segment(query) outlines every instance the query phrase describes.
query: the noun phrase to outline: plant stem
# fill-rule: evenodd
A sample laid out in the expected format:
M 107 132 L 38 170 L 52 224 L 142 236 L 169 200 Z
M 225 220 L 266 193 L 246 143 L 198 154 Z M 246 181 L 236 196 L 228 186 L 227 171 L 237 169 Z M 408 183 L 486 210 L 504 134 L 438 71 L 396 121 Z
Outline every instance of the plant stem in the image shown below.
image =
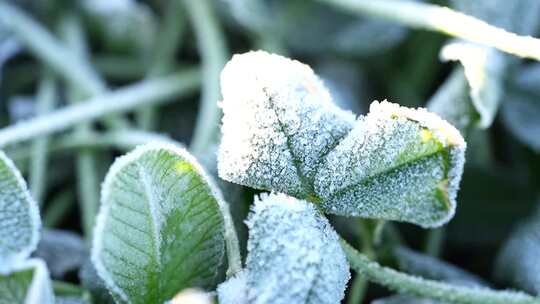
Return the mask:
M 70 190 L 64 190 L 50 200 L 50 202 L 47 207 L 43 214 L 43 227 L 53 228 L 58 226 L 61 222 L 65 215 L 69 210 L 69 208 L 75 200 L 74 193 Z
M 45 136 L 34 140 L 32 144 L 31 151 L 32 157 L 31 157 L 29 177 L 30 183 L 30 189 L 33 197 L 39 205 L 43 205 L 43 196 L 46 184 L 45 179 L 47 168 L 49 138 Z M 37 105 L 36 109 L 38 115 L 45 114 L 53 109 L 57 98 L 56 83 L 50 72 L 46 71 L 40 83 L 37 96 Z
M 360 253 L 350 245 L 346 241 L 342 239 L 341 244 L 351 267 L 364 276 L 369 280 L 382 285 L 396 292 L 435 299 L 442 301 L 456 303 L 479 304 L 527 304 L 540 303 L 540 299 L 521 292 L 505 291 L 498 291 L 487 288 L 458 286 L 414 276 L 382 266 Z
M 507 53 L 526 58 L 540 60 L 540 39 L 527 36 L 521 36 L 491 25 L 481 20 L 453 10 L 449 8 L 436 5 L 405 0 L 319 0 L 353 12 L 376 16 L 400 23 L 411 27 L 439 32 L 456 37 L 493 47 Z
M 227 278 L 231 278 L 242 270 L 242 263 L 239 242 L 233 220 L 228 203 L 222 199 L 218 200 L 219 205 L 224 221 L 224 226 L 225 234 L 224 236 L 226 244 L 228 264 L 227 274 Z
M 175 52 L 179 48 L 181 39 L 185 28 L 185 19 L 183 15 L 183 9 L 181 5 L 181 1 L 169 1 L 165 3 L 164 18 L 156 44 L 150 68 L 147 73 L 147 78 L 151 78 L 164 75 L 164 73 L 169 72 L 174 63 Z M 152 106 L 148 106 L 137 111 L 136 116 L 137 122 L 139 127 L 144 130 L 153 130 L 156 126 L 156 119 L 158 112 L 156 107 Z
M 227 53 L 224 36 L 220 28 L 212 6 L 214 1 L 204 0 L 183 0 L 196 35 L 198 43 L 198 48 L 202 58 L 202 72 L 204 80 L 203 84 L 201 101 L 194 133 L 190 147 L 191 151 L 196 155 L 203 153 L 206 149 L 216 138 L 221 113 L 218 107 L 218 103 L 220 96 L 219 76 L 227 58 Z
M 157 79 L 147 80 L 141 82 L 104 95 L 95 97 L 76 105 L 71 105 L 59 110 L 4 128 L 0 130 L 0 147 L 20 142 L 67 129 L 78 123 L 89 122 L 109 114 L 123 113 L 145 105 L 170 102 L 172 98 L 192 93 L 200 84 L 200 75 L 196 69 L 188 69 L 183 72 L 177 73 Z
M 67 150 L 90 149 L 118 149 L 126 152 L 132 149 L 138 145 L 145 144 L 150 142 L 163 141 L 173 143 L 178 146 L 179 144 L 167 136 L 156 133 L 127 129 L 129 130 L 110 131 L 103 133 L 91 132 L 83 136 L 75 134 L 70 134 L 53 140 L 48 147 L 49 152 L 55 152 Z M 30 156 L 27 148 L 25 146 L 5 151 L 13 161 L 18 161 L 25 160 Z
M 101 94 L 106 90 L 106 86 L 88 63 L 75 53 L 67 48 L 49 32 L 35 21 L 23 11 L 5 1 L 0 1 L 0 23 L 13 32 L 20 42 L 24 44 L 32 53 L 47 64 L 52 69 L 62 76 L 69 82 L 80 88 L 90 95 Z
M 30 52 L 61 76 L 69 83 L 84 93 L 86 97 L 96 96 L 102 94 L 107 91 L 107 86 L 86 59 L 75 51 L 68 48 L 45 28 L 36 22 L 23 11 L 5 1 L 0 0 L 0 23 L 12 32 L 19 41 L 27 47 Z M 107 122 L 112 128 L 126 128 L 129 124 L 127 120 L 119 117 L 108 117 Z
M 91 242 L 94 224 L 99 205 L 99 184 L 100 178 L 97 171 L 98 165 L 98 161 L 96 156 L 91 149 L 82 149 L 77 152 L 76 160 L 77 178 L 79 197 L 79 202 L 81 211 L 83 232 L 87 242 Z M 87 57 L 87 48 L 86 41 L 79 19 L 74 15 L 70 14 L 63 17 L 60 26 L 60 32 L 70 49 L 76 54 L 83 58 Z M 67 89 L 68 101 L 72 104 L 77 103 L 84 99 L 84 92 L 74 85 L 69 85 Z M 83 137 L 91 132 L 92 126 L 88 123 L 82 123 L 76 126 L 74 133 Z
M 426 241 L 425 246 L 425 250 L 426 254 L 427 254 L 434 257 L 439 257 L 441 254 L 442 249 L 445 237 L 445 228 L 443 227 L 438 227 L 440 228 L 433 229 L 428 232 Z

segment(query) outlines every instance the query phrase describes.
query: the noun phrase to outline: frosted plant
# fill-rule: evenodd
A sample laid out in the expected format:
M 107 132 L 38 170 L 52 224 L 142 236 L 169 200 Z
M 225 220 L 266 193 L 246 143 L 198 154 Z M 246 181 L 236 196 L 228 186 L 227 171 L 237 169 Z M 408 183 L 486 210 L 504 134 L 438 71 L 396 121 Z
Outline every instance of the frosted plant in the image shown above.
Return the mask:
M 32 304 L 36 303 L 49 304 L 54 304 L 54 297 L 48 271 L 44 262 L 39 259 L 27 259 L 37 245 L 41 223 L 37 204 L 31 197 L 22 176 L 13 163 L 4 153 L 0 150 L 0 303 L 17 303 Z
M 405 221 L 428 227 L 438 226 L 448 221 L 454 214 L 456 196 L 463 167 L 465 143 L 459 132 L 448 123 L 423 109 L 408 109 L 385 101 L 373 103 L 367 116 L 362 116 L 355 123 L 353 114 L 341 110 L 333 104 L 330 95 L 310 68 L 296 61 L 259 51 L 234 56 L 222 72 L 223 112 L 223 137 L 219 152 L 218 165 L 220 177 L 229 181 L 260 189 L 283 192 L 296 197 L 318 202 L 324 211 L 335 214 Z
M 218 290 L 222 303 L 242 303 L 237 300 L 245 297 L 245 303 L 271 303 L 275 304 L 298 303 L 314 304 L 337 303 L 344 297 L 344 291 L 350 275 L 347 261 L 338 241 L 338 236 L 328 222 L 312 204 L 281 194 L 262 194 L 260 198 L 256 198 L 251 214 L 247 221 L 249 229 L 248 252 L 244 274 L 225 283 Z
M 45 263 L 39 259 L 30 259 L 16 264 L 10 269 L 10 274 L 0 274 L 0 303 L 15 303 L 34 304 L 38 303 L 43 304 L 55 304 L 55 299 L 52 288 L 52 283 Z
M 102 204 L 98 217 L 92 248 L 92 259 L 98 274 L 105 282 L 116 301 L 120 303 L 161 303 L 172 298 L 180 291 L 189 287 L 206 287 L 213 283 L 224 254 L 225 226 L 228 222 L 222 215 L 225 205 L 220 194 L 195 160 L 184 150 L 172 145 L 152 143 L 138 148 L 132 152 L 116 160 L 108 173 L 102 188 L 101 200 Z
M 11 160 L 0 150 L 0 259 L 0 273 L 13 264 L 21 261 L 27 258 L 37 245 L 39 236 L 39 231 L 41 224 L 37 203 L 33 199 L 27 189 L 26 184 L 21 175 Z
M 328 92 L 319 79 L 308 66 L 283 57 L 262 52 L 252 52 L 244 55 L 235 55 L 225 67 L 221 75 L 223 101 L 222 106 L 224 114 L 222 130 L 224 136 L 219 152 L 218 165 L 220 176 L 227 180 L 261 189 L 270 189 L 301 197 L 307 197 L 312 194 L 313 181 L 322 156 L 326 154 L 352 129 L 354 118 L 353 113 L 342 111 L 334 105 Z

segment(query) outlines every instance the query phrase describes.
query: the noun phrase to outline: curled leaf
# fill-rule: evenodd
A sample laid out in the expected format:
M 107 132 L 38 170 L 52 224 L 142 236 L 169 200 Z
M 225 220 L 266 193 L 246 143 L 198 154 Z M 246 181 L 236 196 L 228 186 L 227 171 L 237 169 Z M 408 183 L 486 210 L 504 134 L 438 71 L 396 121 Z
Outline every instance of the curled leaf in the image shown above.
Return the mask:
M 360 118 L 355 127 L 326 157 L 325 162 L 318 172 L 315 184 L 316 195 L 321 198 L 321 206 L 327 212 L 340 215 L 349 215 L 411 222 L 426 227 L 434 227 L 445 223 L 454 215 L 456 204 L 456 197 L 462 173 L 464 161 L 465 143 L 459 132 L 452 126 L 434 114 L 428 112 L 424 109 L 410 109 L 384 101 L 371 103 L 369 115 Z
M 223 137 L 219 153 L 218 163 L 219 175 L 225 180 L 260 189 L 280 191 L 302 198 L 310 196 L 314 178 L 322 156 L 329 152 L 353 127 L 354 115 L 335 106 L 328 92 L 319 79 L 307 65 L 279 56 L 259 51 L 234 56 L 224 69 L 221 78 L 223 99 L 222 106 L 224 114 L 222 127 Z
M 205 175 L 202 169 L 193 158 L 184 150 L 171 145 L 153 143 L 138 148 L 115 162 L 109 171 L 102 188 L 102 204 L 98 218 L 93 242 L 92 259 L 98 274 L 105 282 L 116 301 L 122 303 L 161 303 L 172 298 L 180 291 L 189 287 L 207 287 L 213 284 L 224 255 L 224 220 L 220 211 L 221 195 Z
M 344 291 L 350 276 L 349 269 L 345 256 L 340 246 L 337 235 L 328 222 L 310 203 L 280 194 L 262 195 L 260 199 L 256 199 L 252 212 L 247 221 L 249 229 L 248 252 L 246 263 L 246 279 L 247 303 L 304 303 L 308 304 L 339 303 L 344 296 Z
M 51 282 L 46 265 L 42 260 L 36 259 L 31 259 L 16 263 L 8 273 L 0 273 L 0 303 L 16 303 L 33 304 L 37 303 L 44 304 L 54 304 L 55 302 Z
M 8 267 L 17 262 L 26 259 L 36 247 L 39 237 L 39 231 L 41 224 L 38 205 L 30 195 L 25 182 L 20 173 L 10 159 L 0 150 L 0 273 L 3 268 Z

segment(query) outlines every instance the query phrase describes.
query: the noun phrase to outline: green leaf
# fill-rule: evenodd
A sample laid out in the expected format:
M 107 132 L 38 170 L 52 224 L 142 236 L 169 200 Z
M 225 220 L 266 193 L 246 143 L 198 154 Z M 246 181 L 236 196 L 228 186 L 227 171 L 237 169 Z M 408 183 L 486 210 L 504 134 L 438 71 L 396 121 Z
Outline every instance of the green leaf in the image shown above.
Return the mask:
M 180 291 L 188 287 L 208 287 L 213 284 L 224 255 L 224 220 L 221 212 L 222 204 L 221 195 L 213 185 L 193 157 L 184 150 L 171 145 L 153 143 L 140 147 L 115 161 L 108 173 L 103 185 L 101 198 L 102 204 L 98 217 L 92 251 L 92 260 L 99 275 L 104 281 L 117 302 L 124 303 L 161 303 L 172 298 Z
M 263 194 L 255 203 L 247 222 L 249 229 L 248 252 L 244 277 L 232 278 L 233 283 L 228 282 L 218 289 L 222 303 L 228 303 L 222 299 L 231 299 L 231 293 L 245 293 L 246 303 L 271 303 L 276 304 L 299 303 L 311 304 L 338 303 L 343 299 L 347 281 L 350 277 L 348 264 L 338 240 L 338 236 L 329 223 L 313 205 L 305 201 L 295 199 L 282 194 Z M 245 283 L 245 289 L 240 285 Z M 236 301 L 229 303 L 242 303 Z
M 474 106 L 480 117 L 478 124 L 481 128 L 487 128 L 491 125 L 497 113 L 502 96 L 503 88 L 503 76 L 506 70 L 507 64 L 504 55 L 492 48 L 467 42 L 455 41 L 442 48 L 440 56 L 443 61 L 458 61 L 463 65 L 464 73 L 469 85 L 469 95 Z
M 27 258 L 37 245 L 41 223 L 37 203 L 33 200 L 21 175 L 11 160 L 0 150 L 0 271 L 5 268 L 8 269 L 12 264 Z
M 259 189 L 280 191 L 303 199 L 312 195 L 313 181 L 322 156 L 328 153 L 353 127 L 354 115 L 335 106 L 330 95 L 320 80 L 309 67 L 297 61 L 260 51 L 234 56 L 225 67 L 221 75 L 222 94 L 224 98 L 222 106 L 224 114 L 222 130 L 223 136 L 218 159 L 219 176 L 226 180 Z
M 456 197 L 463 168 L 465 143 L 459 132 L 450 124 L 424 109 L 410 109 L 384 101 L 371 103 L 369 115 L 360 118 L 355 127 L 326 157 L 323 165 L 319 168 L 315 184 L 315 193 L 321 200 L 321 207 L 327 212 L 340 215 L 365 217 L 409 222 L 425 227 L 435 227 L 444 224 L 454 215 L 456 204 Z
M 0 303 L 16 303 L 33 304 L 37 303 L 44 304 L 55 304 L 51 283 L 49 276 L 48 271 L 44 262 L 38 259 L 30 259 L 13 265 L 10 271 L 5 273 L 0 273 Z
M 500 280 L 511 284 L 514 286 L 536 295 L 540 295 L 540 262 L 539 258 L 540 254 L 540 213 L 519 225 L 513 232 L 510 237 L 505 243 L 497 259 L 496 266 L 496 275 Z
M 459 132 L 450 124 L 424 109 L 410 109 L 386 102 L 374 102 L 368 115 L 353 123 L 354 116 L 334 105 L 329 94 L 312 70 L 298 62 L 263 52 L 252 52 L 234 56 L 222 72 L 223 108 L 223 135 L 218 158 L 219 176 L 229 181 L 260 189 L 277 191 L 319 203 L 325 212 L 341 215 L 404 221 L 427 227 L 435 227 L 445 223 L 454 215 L 457 192 L 463 168 L 465 143 Z

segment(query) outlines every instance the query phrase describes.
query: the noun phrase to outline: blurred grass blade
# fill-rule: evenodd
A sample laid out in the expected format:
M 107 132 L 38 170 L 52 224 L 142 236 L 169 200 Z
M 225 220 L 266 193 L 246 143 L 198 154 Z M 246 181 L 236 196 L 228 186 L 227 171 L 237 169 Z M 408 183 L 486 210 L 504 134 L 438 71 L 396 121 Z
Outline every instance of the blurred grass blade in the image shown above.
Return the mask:
M 169 76 L 148 80 L 98 96 L 77 104 L 10 126 L 0 130 L 0 147 L 20 142 L 67 129 L 80 123 L 93 121 L 107 115 L 127 112 L 141 106 L 152 104 L 160 104 L 172 101 L 172 97 L 178 97 L 194 92 L 200 83 L 200 75 L 196 69 L 187 69 L 183 72 L 173 74 Z
M 448 35 L 493 47 L 505 52 L 522 57 L 540 60 L 540 40 L 532 37 L 519 35 L 491 25 L 481 20 L 447 8 L 432 4 L 422 3 L 405 0 L 318 0 L 355 13 L 360 13 L 383 18 L 416 28 L 440 32 Z
M 227 59 L 227 51 L 225 43 L 225 38 L 219 25 L 217 17 L 214 11 L 214 1 L 208 0 L 183 0 L 197 39 L 199 52 L 201 56 L 202 76 L 204 80 L 202 84 L 202 95 L 199 107 L 199 112 L 190 147 L 190 150 L 196 155 L 203 153 L 208 147 L 218 139 L 219 123 L 221 116 L 221 112 L 217 105 L 220 100 L 219 78 L 222 69 Z

